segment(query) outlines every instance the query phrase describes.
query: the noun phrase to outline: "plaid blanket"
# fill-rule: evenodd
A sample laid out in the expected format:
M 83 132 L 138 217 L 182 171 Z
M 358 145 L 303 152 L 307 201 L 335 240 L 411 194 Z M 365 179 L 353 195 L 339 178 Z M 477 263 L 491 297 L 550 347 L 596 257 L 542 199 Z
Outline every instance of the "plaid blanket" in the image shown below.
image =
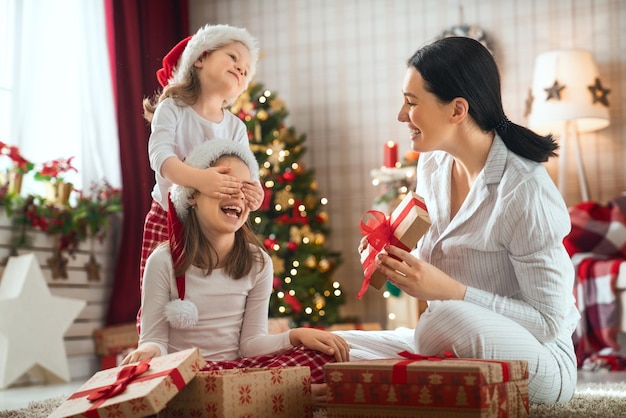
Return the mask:
M 619 351 L 617 336 L 619 325 L 619 308 L 616 296 L 616 283 L 621 262 L 626 262 L 626 193 L 623 194 L 603 205 L 593 202 L 583 202 L 570 208 L 572 227 L 570 234 L 564 239 L 564 244 L 573 262 L 576 273 L 574 292 L 581 319 L 573 336 L 579 368 L 586 358 L 597 353 L 603 349 L 610 348 Z

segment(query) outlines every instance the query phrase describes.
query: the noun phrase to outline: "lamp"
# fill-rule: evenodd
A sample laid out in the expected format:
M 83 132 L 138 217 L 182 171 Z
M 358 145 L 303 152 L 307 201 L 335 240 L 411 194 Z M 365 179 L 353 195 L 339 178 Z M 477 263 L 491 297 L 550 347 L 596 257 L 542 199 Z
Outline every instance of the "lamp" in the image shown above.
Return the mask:
M 598 130 L 609 126 L 608 95 L 610 90 L 602 88 L 597 67 L 590 51 L 579 49 L 569 49 L 546 52 L 536 57 L 532 87 L 528 103 L 529 128 L 543 135 L 550 133 L 561 133 L 561 148 L 559 166 L 559 189 L 564 195 L 567 160 L 567 144 L 570 137 L 574 140 L 581 194 L 582 200 L 589 200 L 586 177 L 580 150 L 579 134 Z

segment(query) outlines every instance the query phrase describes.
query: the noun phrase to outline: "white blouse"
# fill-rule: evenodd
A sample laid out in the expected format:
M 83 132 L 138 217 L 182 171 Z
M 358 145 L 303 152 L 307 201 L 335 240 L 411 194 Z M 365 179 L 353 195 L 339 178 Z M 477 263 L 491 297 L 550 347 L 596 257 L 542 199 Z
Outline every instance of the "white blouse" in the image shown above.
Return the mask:
M 433 224 L 414 250 L 415 255 L 431 263 L 452 277 L 468 286 L 465 300 L 506 316 L 520 324 L 542 342 L 549 342 L 558 338 L 570 339 L 579 318 L 573 294 L 574 272 L 572 263 L 562 243 L 571 228 L 570 218 L 565 203 L 543 165 L 520 157 L 507 149 L 500 137 L 496 135 L 485 166 L 473 184 L 464 202 L 454 218 L 450 220 L 450 192 L 452 157 L 444 152 L 421 153 L 418 163 L 416 192 L 424 198 Z

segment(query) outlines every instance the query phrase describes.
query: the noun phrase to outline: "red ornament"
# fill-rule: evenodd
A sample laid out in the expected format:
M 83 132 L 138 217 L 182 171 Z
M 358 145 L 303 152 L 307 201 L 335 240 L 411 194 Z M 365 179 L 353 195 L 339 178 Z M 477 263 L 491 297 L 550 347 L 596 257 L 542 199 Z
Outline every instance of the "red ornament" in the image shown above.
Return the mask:
M 290 241 L 287 243 L 287 247 L 290 251 L 295 252 L 298 248 L 298 244 L 292 241 Z
M 293 312 L 300 312 L 301 310 L 302 305 L 300 301 L 295 297 L 289 294 L 290 293 L 285 293 L 284 299 L 287 304 L 291 307 Z
M 275 244 L 276 244 L 276 240 L 268 238 L 267 237 L 264 241 L 264 245 L 267 250 L 272 250 Z
M 295 173 L 294 173 L 291 171 L 286 171 L 282 177 L 283 177 L 284 181 L 289 182 L 290 182 L 294 181 L 295 177 Z

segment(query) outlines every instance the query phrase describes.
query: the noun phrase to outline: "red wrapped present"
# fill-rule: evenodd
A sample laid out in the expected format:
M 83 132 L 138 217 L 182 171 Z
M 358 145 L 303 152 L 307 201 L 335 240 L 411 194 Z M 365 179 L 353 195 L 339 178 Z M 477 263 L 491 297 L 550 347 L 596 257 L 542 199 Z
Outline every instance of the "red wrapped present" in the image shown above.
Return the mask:
M 526 361 L 506 361 L 429 357 L 406 353 L 400 353 L 408 358 L 369 360 L 325 364 L 325 376 L 330 388 L 330 398 L 327 409 L 328 418 L 339 417 L 345 418 L 354 417 L 444 417 L 449 418 L 472 417 L 529 417 L 528 382 L 528 366 Z
M 78 391 L 73 394 L 55 410 L 49 418 L 85 417 L 85 418 L 110 417 L 138 418 L 155 414 L 164 408 L 169 401 L 203 368 L 206 363 L 198 349 L 195 348 L 128 365 L 100 371 L 90 378 Z
M 426 206 L 422 197 L 410 191 L 400 203 L 388 217 L 382 212 L 373 210 L 367 211 L 361 220 L 361 234 L 367 237 L 368 246 L 361 254 L 361 261 L 364 271 L 363 285 L 356 297 L 361 298 L 365 293 L 369 284 L 379 290 L 385 284 L 386 278 L 383 274 L 375 269 L 375 261 L 376 257 L 386 245 L 391 244 L 403 248 L 408 251 L 414 248 L 417 243 L 431 225 Z
M 158 414 L 158 418 L 199 417 L 229 418 L 250 417 L 270 417 L 275 418 L 312 417 L 310 368 L 306 367 L 286 367 L 284 368 L 255 368 L 212 371 L 200 371 L 194 379 Z

